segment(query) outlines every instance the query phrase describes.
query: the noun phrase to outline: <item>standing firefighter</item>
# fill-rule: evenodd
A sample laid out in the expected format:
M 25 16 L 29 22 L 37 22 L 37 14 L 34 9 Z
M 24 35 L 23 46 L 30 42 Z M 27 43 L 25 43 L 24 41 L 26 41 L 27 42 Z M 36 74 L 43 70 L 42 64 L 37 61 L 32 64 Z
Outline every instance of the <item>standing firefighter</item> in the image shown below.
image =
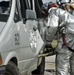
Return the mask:
M 68 12 L 64 10 L 59 8 L 53 7 L 54 8 L 50 8 L 48 12 L 49 12 L 48 19 L 48 25 L 46 29 L 46 41 L 50 42 L 49 43 L 53 40 L 55 35 L 58 37 L 58 44 L 56 52 L 57 52 L 56 61 L 56 75 L 69 75 L 69 67 L 71 66 L 71 74 L 70 75 L 74 75 L 74 67 L 73 66 L 74 64 L 70 62 L 70 59 L 74 51 L 74 16 L 72 15 Z M 66 3 L 67 0 L 62 2 Z

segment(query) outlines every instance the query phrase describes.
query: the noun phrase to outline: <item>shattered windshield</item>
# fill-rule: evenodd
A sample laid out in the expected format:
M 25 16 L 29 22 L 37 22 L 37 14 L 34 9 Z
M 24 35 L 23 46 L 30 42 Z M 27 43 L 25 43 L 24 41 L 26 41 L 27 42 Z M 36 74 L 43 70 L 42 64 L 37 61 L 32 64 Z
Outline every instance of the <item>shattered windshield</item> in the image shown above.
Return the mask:
M 10 12 L 10 2 L 7 0 L 0 0 L 0 14 L 9 14 Z

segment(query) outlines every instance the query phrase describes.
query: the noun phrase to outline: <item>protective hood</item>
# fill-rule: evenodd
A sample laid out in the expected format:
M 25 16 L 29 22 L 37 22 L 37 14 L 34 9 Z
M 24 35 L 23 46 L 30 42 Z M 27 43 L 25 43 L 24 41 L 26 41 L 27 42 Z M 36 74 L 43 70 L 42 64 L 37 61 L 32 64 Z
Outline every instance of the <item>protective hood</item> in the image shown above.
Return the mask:
M 10 1 L 8 0 L 0 0 L 0 2 L 5 1 Z

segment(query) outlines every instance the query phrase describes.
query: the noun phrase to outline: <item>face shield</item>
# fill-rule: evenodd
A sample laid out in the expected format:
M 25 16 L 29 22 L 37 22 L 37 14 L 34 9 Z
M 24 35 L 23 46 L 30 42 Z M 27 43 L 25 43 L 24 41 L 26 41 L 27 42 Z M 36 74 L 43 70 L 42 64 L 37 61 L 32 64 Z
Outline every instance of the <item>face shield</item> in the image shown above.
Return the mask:
M 68 3 L 71 1 L 69 0 L 57 0 L 57 1 L 59 4 Z
M 68 0 L 61 0 L 61 3 L 68 3 L 70 1 Z
M 74 3 L 74 0 L 71 0 L 71 3 Z

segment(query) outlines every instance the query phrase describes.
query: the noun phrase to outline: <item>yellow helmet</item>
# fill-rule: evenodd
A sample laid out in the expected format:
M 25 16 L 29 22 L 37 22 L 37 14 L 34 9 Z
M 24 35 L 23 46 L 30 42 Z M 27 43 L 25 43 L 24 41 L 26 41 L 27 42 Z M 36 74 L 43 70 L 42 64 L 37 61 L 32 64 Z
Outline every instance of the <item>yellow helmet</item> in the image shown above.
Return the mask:
M 71 8 L 74 9 L 74 4 L 70 4 Z

